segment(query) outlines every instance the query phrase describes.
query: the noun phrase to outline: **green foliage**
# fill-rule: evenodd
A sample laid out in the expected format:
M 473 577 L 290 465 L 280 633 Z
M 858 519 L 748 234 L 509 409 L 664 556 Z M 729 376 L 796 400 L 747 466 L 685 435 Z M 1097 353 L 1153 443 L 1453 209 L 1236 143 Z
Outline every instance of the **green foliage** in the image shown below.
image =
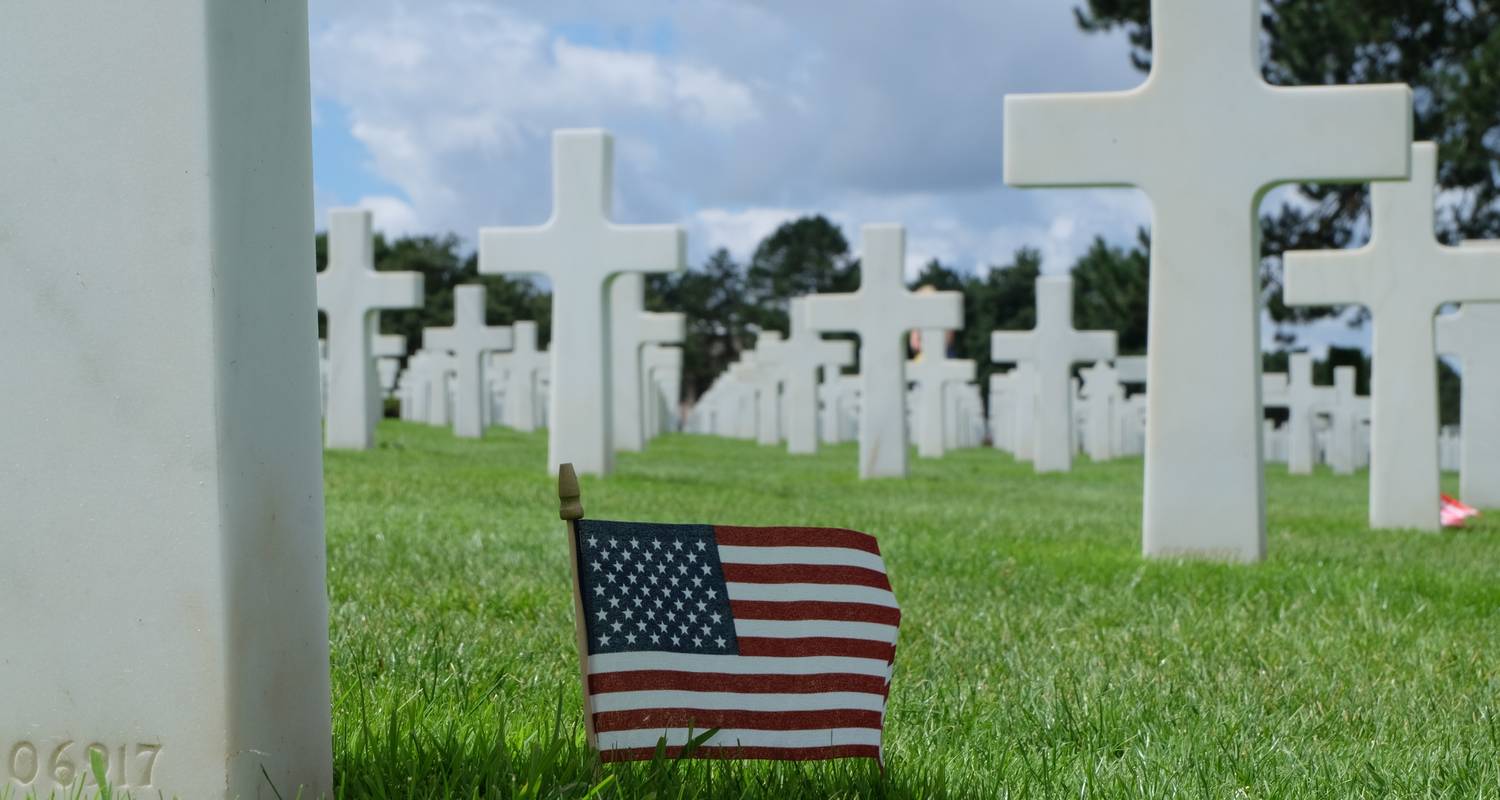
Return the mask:
M 539 339 L 543 344 L 550 338 L 551 307 L 550 294 L 529 279 L 479 275 L 476 255 L 463 252 L 461 239 L 457 235 L 404 237 L 391 241 L 376 233 L 373 244 L 373 260 L 377 271 L 412 271 L 424 275 L 425 297 L 422 309 L 381 312 L 381 332 L 400 334 L 406 338 L 409 353 L 420 349 L 423 328 L 451 325 L 453 320 L 453 289 L 459 284 L 480 284 L 487 288 L 487 319 L 490 324 L 502 325 L 521 320 L 538 321 Z M 321 271 L 327 264 L 326 233 L 316 236 L 316 267 Z M 326 336 L 326 321 L 320 318 L 319 336 Z
M 1256 568 L 1141 560 L 1140 555 L 1141 461 L 1078 465 L 1072 474 L 1043 476 L 990 450 L 960 451 L 938 461 L 915 460 L 907 481 L 857 481 L 852 443 L 799 459 L 745 442 L 686 436 L 664 437 L 642 454 L 621 454 L 615 476 L 583 482 L 583 504 L 593 517 L 670 522 L 846 526 L 878 535 L 904 613 L 887 723 L 888 764 L 884 775 L 867 763 L 791 764 L 710 762 L 598 765 L 585 753 L 564 535 L 557 517 L 555 479 L 543 473 L 547 436 L 492 429 L 481 442 L 459 441 L 443 430 L 385 420 L 374 451 L 326 453 L 336 797 L 656 798 L 1002 797 L 1495 798 L 1500 795 L 1500 696 L 1493 656 L 1500 644 L 1494 609 L 1500 606 L 1500 523 L 1489 514 L 1465 531 L 1435 535 L 1368 530 L 1366 476 L 1291 476 L 1271 466 L 1266 482 L 1270 559 Z
M 1096 237 L 1090 248 L 1074 267 L 1072 272 L 1075 290 L 1075 327 L 1089 330 L 1114 330 L 1118 333 L 1120 354 L 1146 354 L 1149 288 L 1149 233 L 1141 229 L 1136 245 L 1129 250 L 1110 246 L 1101 237 Z
M 748 266 L 746 281 L 746 295 L 760 328 L 787 331 L 786 309 L 788 299 L 809 294 L 852 291 L 858 286 L 856 263 L 850 255 L 848 243 L 840 228 L 821 215 L 785 222 L 758 245 Z
M 1266 57 L 1263 71 L 1268 81 L 1281 85 L 1407 83 L 1415 90 L 1415 138 L 1440 144 L 1439 186 L 1461 199 L 1438 216 L 1435 228 L 1443 241 L 1500 237 L 1500 3 L 1495 0 L 1266 0 L 1262 17 Z M 1273 319 L 1307 319 L 1329 314 L 1328 308 L 1291 308 L 1283 304 L 1280 254 L 1288 250 L 1345 247 L 1360 241 L 1369 232 L 1368 191 L 1360 185 L 1303 185 L 1296 200 L 1263 217 L 1265 259 L 1261 275 Z M 1149 0 L 1086 0 L 1086 6 L 1074 9 L 1081 29 L 1092 32 L 1124 29 L 1132 43 L 1131 61 L 1144 72 L 1151 64 Z

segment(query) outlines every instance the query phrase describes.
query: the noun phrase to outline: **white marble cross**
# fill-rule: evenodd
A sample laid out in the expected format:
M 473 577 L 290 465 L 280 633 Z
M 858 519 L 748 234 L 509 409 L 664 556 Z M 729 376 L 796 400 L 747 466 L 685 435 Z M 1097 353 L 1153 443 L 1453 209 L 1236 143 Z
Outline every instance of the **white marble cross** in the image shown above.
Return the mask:
M 1014 425 L 1014 375 L 1010 372 L 994 372 L 989 377 L 989 418 L 988 422 L 992 445 L 995 449 L 1008 452 L 1013 449 L 1011 441 Z
M 795 298 L 790 301 L 788 309 L 790 336 L 778 351 L 779 364 L 784 385 L 784 403 L 788 452 L 792 454 L 814 454 L 818 447 L 818 423 L 817 372 L 820 367 L 836 376 L 840 368 L 854 364 L 854 343 L 846 340 L 827 340 L 810 327 L 806 298 Z
M 1464 303 L 1458 312 L 1438 317 L 1436 332 L 1438 352 L 1459 359 L 1462 371 L 1461 394 L 1460 499 L 1467 504 L 1481 508 L 1500 508 L 1500 303 Z
M 513 324 L 514 348 L 507 354 L 505 384 L 505 415 L 507 424 L 519 431 L 530 432 L 536 429 L 538 416 L 536 405 L 540 373 L 547 366 L 548 354 L 538 347 L 538 329 L 536 321 L 519 321 Z
M 641 356 L 646 402 L 647 441 L 658 436 L 663 430 L 672 431 L 678 430 L 683 367 L 683 352 L 682 347 L 648 343 L 642 350 Z
M 329 354 L 329 397 L 325 439 L 329 448 L 364 450 L 373 445 L 374 421 L 370 398 L 376 392 L 377 377 L 372 348 L 373 339 L 378 335 L 378 310 L 420 308 L 423 302 L 424 276 L 415 272 L 379 272 L 374 268 L 370 211 L 359 209 L 336 209 L 331 211 L 327 241 L 328 265 L 317 277 L 317 304 L 326 317 Z
M 1114 331 L 1076 331 L 1073 326 L 1073 282 L 1069 276 L 1041 276 L 1036 281 L 1036 328 L 1029 332 L 995 331 L 991 337 L 992 360 L 999 363 L 1028 362 L 1035 366 L 1037 379 L 1037 416 L 1034 464 L 1037 472 L 1068 471 L 1072 463 L 1072 406 L 1069 380 L 1073 363 L 1114 359 L 1118 338 Z
M 962 295 L 958 292 L 915 293 L 906 288 L 903 278 L 905 263 L 905 231 L 899 224 L 865 225 L 862 230 L 861 285 L 855 293 L 814 295 L 807 297 L 810 328 L 820 332 L 854 332 L 860 337 L 861 411 L 859 431 L 859 474 L 861 478 L 906 477 L 908 468 L 906 416 L 905 336 L 908 330 L 926 328 L 959 329 L 963 322 Z
M 454 288 L 454 321 L 452 327 L 423 329 L 423 349 L 446 351 L 455 355 L 456 375 L 456 401 L 454 413 L 454 433 L 462 438 L 481 438 L 483 434 L 483 405 L 486 400 L 484 369 L 487 353 L 512 349 L 514 343 L 513 330 L 508 326 L 490 326 L 486 324 L 486 288 L 480 285 L 462 285 Z
M 426 415 L 425 420 L 428 424 L 438 427 L 448 427 L 452 425 L 453 413 L 450 391 L 451 378 L 458 372 L 459 365 L 455 356 L 444 350 L 424 350 L 418 352 L 425 357 L 424 364 L 426 369 L 428 393 L 425 405 Z
M 1315 458 L 1314 418 L 1321 413 L 1330 413 L 1334 402 L 1333 391 L 1328 387 L 1314 385 L 1312 374 L 1312 354 L 1304 352 L 1290 354 L 1288 372 L 1263 393 L 1263 406 L 1270 408 L 1284 408 L 1288 409 L 1287 436 L 1287 462 L 1289 474 L 1308 475 L 1313 473 Z
M 946 402 L 948 384 L 974 381 L 977 367 L 973 360 L 949 358 L 947 354 L 947 339 L 950 331 L 934 328 L 924 328 L 919 331 L 920 355 L 907 364 L 907 377 L 917 385 L 916 437 L 919 458 L 940 458 L 946 453 L 945 429 L 948 425 Z
M 1356 391 L 1357 372 L 1354 366 L 1340 366 L 1334 368 L 1334 384 L 1329 409 L 1331 427 L 1328 463 L 1334 474 L 1352 474 L 1357 470 L 1359 462 L 1360 433 L 1364 421 L 1369 415 L 1369 399 L 1358 395 Z
M 1259 202 L 1267 188 L 1282 182 L 1389 179 L 1407 176 L 1412 111 L 1410 90 L 1403 86 L 1278 88 L 1261 79 L 1260 0 L 1152 0 L 1152 73 L 1143 85 L 1128 92 L 1006 97 L 1004 139 L 1006 183 L 1015 186 L 1136 186 L 1148 193 L 1154 209 L 1150 272 L 1149 381 L 1143 549 L 1148 556 L 1196 556 L 1256 562 L 1265 556 L 1264 507 L 1259 447 L 1262 414 L 1256 382 L 1259 374 Z M 1215 509 L 1214 524 L 1204 525 L 1203 508 Z
M 406 341 L 403 336 L 395 334 L 377 334 L 372 343 L 372 356 L 376 362 L 378 381 L 370 398 L 372 409 L 372 422 L 378 421 L 382 417 L 385 397 L 395 390 L 401 367 L 400 359 L 406 355 Z
M 1500 248 L 1443 246 L 1433 231 L 1438 151 L 1431 143 L 1420 143 L 1412 147 L 1412 175 L 1409 183 L 1377 184 L 1372 191 L 1371 241 L 1361 249 L 1345 251 L 1299 251 L 1285 254 L 1285 300 L 1292 305 L 1364 304 L 1372 311 L 1372 445 L 1369 513 L 1372 527 L 1439 531 L 1438 411 L 1433 320 L 1440 304 L 1465 301 L 1500 301 Z
M 775 331 L 763 331 L 758 334 L 756 347 L 753 353 L 753 367 L 749 374 L 756 390 L 756 439 L 758 444 L 773 446 L 779 444 L 782 438 L 781 421 L 781 391 L 785 375 L 783 360 L 787 355 L 785 342 L 781 334 Z
M 571 462 L 579 474 L 607 475 L 613 468 L 610 344 L 606 301 L 609 279 L 622 272 L 668 272 L 683 269 L 685 262 L 685 232 L 676 225 L 619 225 L 610 220 L 612 200 L 612 139 L 602 130 L 562 130 L 554 133 L 553 216 L 538 228 L 485 228 L 480 231 L 479 270 L 483 274 L 542 273 L 550 278 L 553 300 L 548 472 L 554 475 L 560 462 Z
M 641 404 L 645 385 L 641 350 L 645 345 L 681 343 L 684 339 L 686 326 L 685 315 L 675 312 L 648 312 L 644 310 L 644 275 L 628 272 L 616 276 L 610 286 L 611 364 L 612 383 L 610 403 L 613 409 L 612 434 L 615 451 L 639 452 L 645 444 L 644 426 L 647 409 Z
M 170 2 L 125 6 L 88 0 L 0 3 L 0 329 L 4 384 L 0 436 L 0 795 L 13 798 L 96 797 L 94 762 L 117 797 L 239 798 L 332 796 L 327 570 L 317 377 L 307 12 L 306 2 Z M 369 349 L 363 320 L 332 319 L 335 357 Z M 363 438 L 366 393 L 344 381 L 340 398 L 353 406 L 355 444 Z
M 1087 404 L 1085 436 L 1087 450 L 1091 460 L 1097 462 L 1106 461 L 1117 457 L 1116 446 L 1120 437 L 1117 427 L 1125 397 L 1119 373 L 1111 364 L 1102 361 L 1080 371 L 1082 382 L 1081 395 Z

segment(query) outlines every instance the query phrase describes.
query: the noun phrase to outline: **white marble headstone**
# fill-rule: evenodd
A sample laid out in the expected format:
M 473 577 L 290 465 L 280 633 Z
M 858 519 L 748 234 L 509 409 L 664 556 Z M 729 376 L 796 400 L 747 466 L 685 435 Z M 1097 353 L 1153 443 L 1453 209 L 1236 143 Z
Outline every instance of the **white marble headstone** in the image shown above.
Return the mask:
M 424 277 L 418 272 L 377 272 L 373 263 L 372 213 L 362 209 L 336 209 L 331 211 L 327 238 L 328 264 L 317 277 L 317 304 L 326 317 L 329 354 L 329 397 L 326 430 L 328 448 L 362 450 L 372 446 L 375 419 L 370 398 L 377 393 L 377 376 L 372 346 L 379 333 L 378 310 L 417 308 L 423 304 Z
M 579 474 L 607 475 L 613 468 L 611 349 L 606 310 L 609 279 L 622 272 L 668 272 L 684 269 L 686 245 L 684 229 L 674 225 L 623 225 L 612 222 L 612 139 L 603 130 L 560 130 L 553 134 L 553 216 L 538 228 L 485 228 L 480 231 L 479 269 L 482 274 L 539 273 L 549 277 L 553 296 L 548 473 L 555 474 L 559 463 L 571 462 Z
M 1429 142 L 1412 146 L 1412 173 L 1410 182 L 1378 184 L 1373 188 L 1371 238 L 1367 246 L 1351 251 L 1298 251 L 1285 254 L 1285 297 L 1288 305 L 1364 304 L 1373 316 L 1371 401 L 1373 437 L 1370 488 L 1370 523 L 1373 528 L 1404 528 L 1439 531 L 1438 411 L 1434 319 L 1440 305 L 1451 302 L 1500 302 L 1500 248 L 1450 247 L 1439 243 L 1434 230 L 1438 149 Z
M 1068 471 L 1072 462 L 1072 396 L 1069 390 L 1070 373 L 1074 363 L 1112 359 L 1116 355 L 1117 337 L 1114 331 L 1076 331 L 1073 326 L 1073 282 L 1069 276 L 1042 276 L 1036 280 L 1036 328 L 1029 332 L 997 331 L 991 335 L 992 360 L 1001 363 L 1030 362 L 1036 370 L 1036 434 L 1034 464 L 1037 472 Z
M 1436 332 L 1438 352 L 1459 359 L 1462 375 L 1461 391 L 1460 500 L 1479 508 L 1500 508 L 1500 303 L 1464 303 L 1458 312 L 1438 317 Z
M 0 643 L 0 795 L 17 798 L 98 796 L 89 762 L 98 757 L 116 797 L 252 798 L 332 795 L 328 619 L 316 351 L 307 11 L 304 1 L 103 3 L 93 0 L 3 3 L 0 24 L 0 329 L 3 339 L 4 413 L 0 415 Z
M 861 382 L 861 412 L 859 426 L 859 474 L 861 478 L 906 477 L 908 454 L 906 420 L 905 336 L 908 330 L 926 328 L 958 329 L 963 323 L 962 295 L 957 292 L 911 293 L 903 281 L 905 262 L 905 231 L 901 225 L 867 225 L 862 228 L 861 285 L 855 293 L 808 296 L 808 312 L 811 329 L 821 332 L 854 332 L 860 336 L 859 355 Z
M 1153 205 L 1149 342 L 1150 423 L 1147 436 L 1143 547 L 1146 556 L 1192 556 L 1258 562 L 1266 551 L 1260 453 L 1262 411 L 1258 401 L 1260 224 L 1255 212 L 1265 191 L 1276 184 L 1302 180 L 1326 182 L 1406 178 L 1412 114 L 1411 92 L 1406 86 L 1286 87 L 1269 85 L 1262 77 L 1260 0 L 1151 0 L 1152 68 L 1144 85 L 1126 92 L 1007 97 L 1004 122 L 1005 178 L 1013 186 L 1135 186 L 1145 191 Z M 1203 508 L 1215 508 L 1213 525 L 1204 525 Z
M 973 359 L 951 359 L 947 353 L 948 330 L 930 328 L 920 329 L 920 350 L 917 357 L 907 364 L 907 375 L 916 385 L 916 435 L 918 455 L 923 458 L 938 458 L 944 455 L 949 445 L 948 427 L 950 420 L 947 404 L 950 395 L 945 387 L 955 383 L 965 383 L 974 379 L 977 367 Z
M 483 434 L 483 405 L 486 400 L 484 369 L 487 353 L 510 350 L 514 343 L 513 332 L 510 326 L 491 326 L 486 323 L 486 288 L 480 285 L 462 285 L 454 288 L 454 321 L 451 327 L 423 329 L 423 348 L 432 351 L 446 351 L 454 355 L 456 402 L 454 412 L 454 434 L 462 438 L 480 438 Z

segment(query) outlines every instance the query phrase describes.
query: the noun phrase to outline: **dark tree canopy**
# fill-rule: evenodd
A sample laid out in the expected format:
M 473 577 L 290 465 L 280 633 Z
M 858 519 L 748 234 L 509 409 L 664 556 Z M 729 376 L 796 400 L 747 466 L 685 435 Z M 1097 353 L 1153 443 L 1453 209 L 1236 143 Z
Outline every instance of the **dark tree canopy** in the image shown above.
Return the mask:
M 1440 149 L 1439 184 L 1452 200 L 1436 218 L 1437 231 L 1444 241 L 1500 237 L 1500 0 L 1265 0 L 1262 13 L 1264 76 L 1278 85 L 1406 83 L 1414 89 L 1415 139 L 1438 142 Z M 1300 320 L 1327 313 L 1327 309 L 1290 309 L 1281 302 L 1280 254 L 1285 250 L 1342 247 L 1357 243 L 1368 234 L 1368 192 L 1364 186 L 1300 186 L 1298 199 L 1263 217 L 1266 256 L 1263 277 L 1272 318 Z M 1074 11 L 1081 29 L 1092 32 L 1124 29 L 1132 45 L 1131 61 L 1143 71 L 1151 68 L 1149 0 L 1088 0 Z

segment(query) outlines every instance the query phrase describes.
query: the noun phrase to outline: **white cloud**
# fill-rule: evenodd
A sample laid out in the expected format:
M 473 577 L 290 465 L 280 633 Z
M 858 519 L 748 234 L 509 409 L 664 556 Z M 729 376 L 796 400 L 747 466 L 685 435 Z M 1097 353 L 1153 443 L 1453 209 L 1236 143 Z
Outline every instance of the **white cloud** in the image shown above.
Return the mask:
M 709 208 L 694 213 L 688 224 L 688 231 L 692 242 L 701 242 L 702 255 L 724 247 L 738 260 L 747 260 L 759 242 L 783 223 L 805 215 L 808 211 L 785 208 L 751 208 L 736 210 Z
M 355 206 L 372 211 L 374 229 L 392 238 L 429 232 L 418 217 L 416 209 L 402 199 L 390 196 L 367 196 L 359 199 Z

